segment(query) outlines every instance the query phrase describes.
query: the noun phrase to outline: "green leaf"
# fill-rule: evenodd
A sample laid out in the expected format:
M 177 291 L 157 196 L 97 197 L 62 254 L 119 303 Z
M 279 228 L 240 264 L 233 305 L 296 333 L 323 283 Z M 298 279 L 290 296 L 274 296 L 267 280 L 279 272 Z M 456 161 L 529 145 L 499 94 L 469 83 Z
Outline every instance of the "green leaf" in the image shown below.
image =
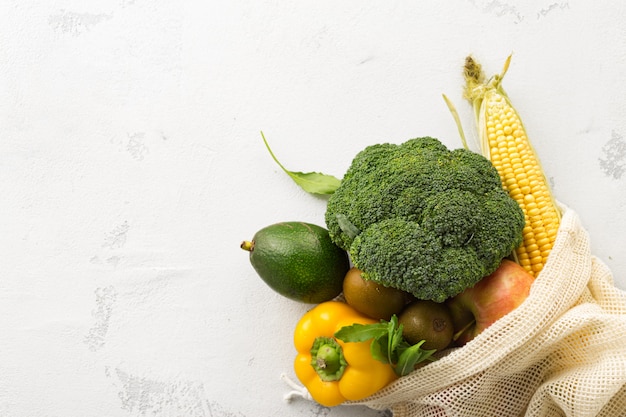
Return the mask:
M 437 351 L 435 350 L 425 350 L 421 348 L 422 344 L 426 341 L 422 340 L 422 341 L 414 345 L 401 349 L 395 368 L 395 372 L 400 376 L 404 376 L 412 372 L 417 364 L 427 360 L 432 360 L 431 356 Z
M 398 324 L 398 319 L 394 314 L 391 319 L 392 325 L 389 330 L 388 351 L 389 362 L 393 363 L 397 362 L 398 358 L 398 349 L 401 344 L 404 340 L 402 332 L 403 330 L 403 326 Z
M 368 324 L 364 324 L 356 323 L 348 326 L 344 326 L 335 333 L 334 337 L 345 342 L 363 342 L 371 339 L 370 351 L 373 358 L 382 362 L 393 365 L 397 374 L 401 376 L 408 374 L 413 370 L 416 364 L 428 360 L 433 360 L 431 357 L 437 350 L 425 350 L 420 347 L 426 341 L 422 341 L 415 345 L 410 345 L 403 337 L 403 326 L 400 324 L 397 316 L 393 315 L 389 321 L 382 320 L 378 323 Z
M 338 224 L 341 229 L 349 238 L 353 239 L 362 232 L 343 214 L 337 212 L 336 217 Z
M 356 323 L 352 325 L 343 327 L 335 333 L 334 337 L 345 342 L 363 342 L 372 339 L 377 339 L 382 336 L 388 334 L 389 325 L 383 321 L 379 323 L 369 324 L 362 324 Z
M 373 358 L 384 363 L 391 363 L 392 352 L 390 349 L 392 345 L 391 337 L 394 333 L 396 326 L 393 322 L 382 321 L 378 323 L 368 324 L 356 323 L 352 325 L 343 327 L 336 332 L 334 336 L 339 339 L 345 342 L 362 342 L 372 340 L 370 350 Z
M 389 350 L 389 334 L 386 333 L 373 340 L 370 346 L 370 351 L 373 358 L 381 362 L 390 364 L 394 363 L 391 360 L 391 353 Z
M 307 172 L 309 173 L 291 171 L 286 169 L 278 160 L 272 151 L 262 131 L 260 132 L 266 147 L 275 162 L 279 165 L 281 169 L 291 177 L 295 183 L 299 185 L 303 190 L 309 193 L 326 195 L 333 194 L 340 184 L 341 180 L 333 176 L 317 172 Z

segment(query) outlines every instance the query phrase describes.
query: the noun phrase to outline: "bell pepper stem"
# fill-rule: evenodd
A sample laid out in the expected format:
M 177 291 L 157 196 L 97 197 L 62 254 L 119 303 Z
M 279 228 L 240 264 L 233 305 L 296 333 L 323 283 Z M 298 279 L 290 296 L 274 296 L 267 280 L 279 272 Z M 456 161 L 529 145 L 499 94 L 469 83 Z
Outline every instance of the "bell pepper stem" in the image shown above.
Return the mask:
M 311 349 L 311 365 L 315 370 L 319 377 L 324 381 L 336 381 L 340 380 L 348 364 L 344 357 L 342 347 L 334 338 L 324 337 L 318 337 L 315 340 Z

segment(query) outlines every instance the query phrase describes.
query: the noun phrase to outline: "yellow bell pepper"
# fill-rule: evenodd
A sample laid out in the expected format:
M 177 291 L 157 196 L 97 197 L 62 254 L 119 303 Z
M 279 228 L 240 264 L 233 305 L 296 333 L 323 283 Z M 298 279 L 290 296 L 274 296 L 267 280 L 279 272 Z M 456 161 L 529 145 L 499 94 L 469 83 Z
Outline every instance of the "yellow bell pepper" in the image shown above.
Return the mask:
M 335 338 L 334 334 L 343 327 L 357 323 L 362 324 L 372 324 L 378 322 L 361 314 L 345 303 L 336 301 L 328 301 L 318 305 L 303 315 L 296 327 L 294 335 L 294 342 L 297 352 L 294 367 L 296 376 L 307 389 L 315 401 L 329 407 L 338 405 L 346 401 L 358 401 L 375 393 L 398 377 L 391 365 L 375 360 L 370 349 L 371 341 L 346 343 Z

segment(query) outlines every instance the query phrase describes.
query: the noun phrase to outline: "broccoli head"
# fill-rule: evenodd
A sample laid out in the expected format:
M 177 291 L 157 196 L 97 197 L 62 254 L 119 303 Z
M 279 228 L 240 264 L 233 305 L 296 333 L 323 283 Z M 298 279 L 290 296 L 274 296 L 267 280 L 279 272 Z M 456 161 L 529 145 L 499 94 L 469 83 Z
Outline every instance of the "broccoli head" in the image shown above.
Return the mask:
M 499 175 L 489 160 L 477 153 L 464 149 L 450 150 L 436 138 L 424 137 L 410 140 L 399 145 L 386 143 L 369 146 L 356 155 L 337 189 L 329 198 L 325 219 L 332 240 L 350 254 L 353 264 L 364 272 L 364 277 L 382 285 L 407 291 L 419 299 L 426 299 L 440 302 L 461 292 L 495 270 L 503 258 L 509 255 L 521 242 L 525 220 L 522 210 L 503 188 Z

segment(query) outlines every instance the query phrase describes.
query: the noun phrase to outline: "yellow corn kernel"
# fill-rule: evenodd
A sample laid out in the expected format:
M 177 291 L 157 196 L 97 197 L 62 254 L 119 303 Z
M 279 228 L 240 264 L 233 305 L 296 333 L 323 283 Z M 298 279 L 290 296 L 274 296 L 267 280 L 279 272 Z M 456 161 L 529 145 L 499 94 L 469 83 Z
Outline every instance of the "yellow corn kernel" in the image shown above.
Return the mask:
M 509 195 L 519 204 L 525 215 L 526 225 L 523 231 L 523 242 L 514 254 L 517 262 L 533 275 L 537 276 L 545 264 L 555 241 L 561 215 L 537 156 L 528 138 L 521 119 L 502 88 L 501 83 L 510 62 L 510 56 L 506 62 L 503 72 L 486 81 L 479 64 L 469 56 L 466 61 L 465 70 L 466 86 L 465 95 L 474 107 L 483 155 L 490 159 L 502 179 L 503 187 L 509 191 Z

